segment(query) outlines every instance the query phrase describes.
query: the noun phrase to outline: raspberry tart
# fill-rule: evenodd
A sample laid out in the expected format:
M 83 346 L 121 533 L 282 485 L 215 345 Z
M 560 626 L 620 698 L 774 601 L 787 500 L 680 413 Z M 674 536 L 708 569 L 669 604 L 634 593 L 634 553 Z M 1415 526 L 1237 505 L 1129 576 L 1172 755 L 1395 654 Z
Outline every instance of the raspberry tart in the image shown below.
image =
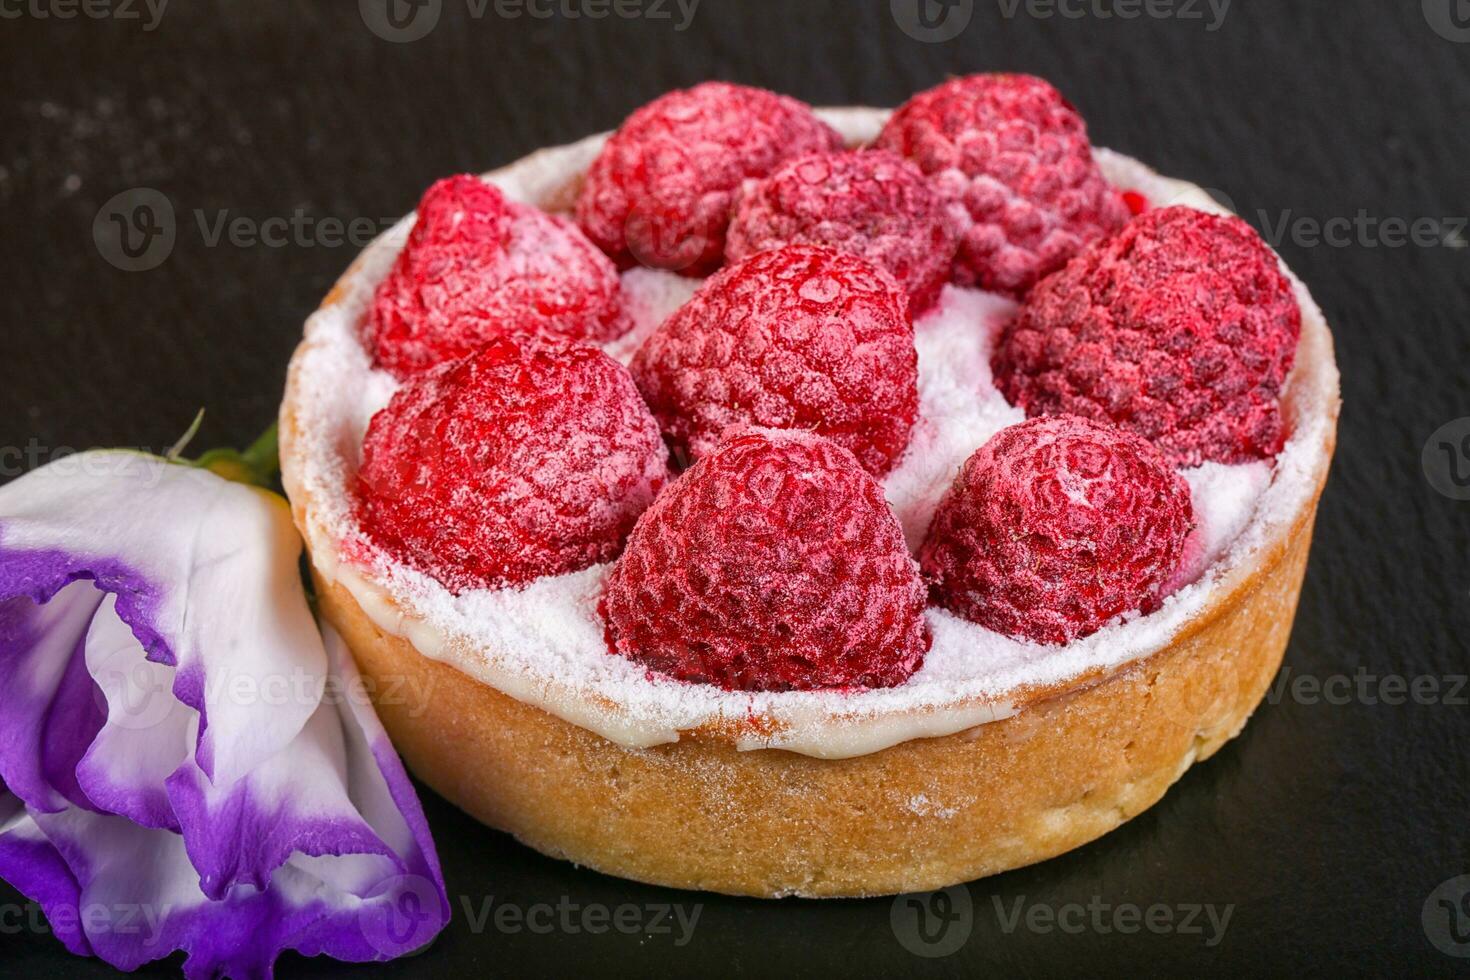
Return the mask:
M 1089 143 L 1080 115 L 1045 82 L 1022 76 L 969 76 L 919 95 L 901 109 L 813 109 L 785 96 L 719 83 L 671 94 L 635 113 L 618 133 L 541 151 L 495 173 L 436 184 L 420 209 L 365 250 L 310 319 L 290 371 L 281 417 L 283 479 L 308 548 L 321 610 L 352 646 L 396 745 L 417 776 L 468 813 L 548 854 L 645 882 L 755 896 L 858 896 L 935 889 L 1045 859 L 1095 839 L 1155 803 L 1173 782 L 1240 731 L 1281 663 L 1334 445 L 1340 395 L 1330 332 L 1306 289 L 1250 229 L 1198 189 Z

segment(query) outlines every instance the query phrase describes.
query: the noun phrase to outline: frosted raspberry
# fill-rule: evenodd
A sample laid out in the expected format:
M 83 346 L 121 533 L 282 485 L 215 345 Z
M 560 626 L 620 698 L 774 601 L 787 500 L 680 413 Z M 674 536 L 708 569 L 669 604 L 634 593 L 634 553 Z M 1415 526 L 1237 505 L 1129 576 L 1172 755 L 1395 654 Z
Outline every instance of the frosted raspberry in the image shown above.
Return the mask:
M 1094 161 L 1083 119 L 1055 88 L 1043 80 L 1026 75 L 983 74 L 957 78 L 915 96 L 895 112 L 875 144 L 915 160 L 966 225 L 953 272 L 957 284 L 1022 296 L 1041 278 L 1061 266 L 1084 245 L 1121 227 L 1129 213 L 1121 195 L 1107 183 Z
M 807 429 L 827 437 L 855 454 L 864 467 L 877 476 L 887 472 L 905 449 L 917 414 L 917 355 L 904 292 L 888 274 L 858 257 L 820 246 L 792 245 L 758 254 L 715 275 L 691 299 L 650 336 L 635 357 L 631 368 L 641 391 L 673 446 L 697 456 L 710 452 L 728 425 L 746 423 L 785 429 Z
M 1246 222 L 1177 206 L 1144 212 L 1114 238 L 1097 243 L 1035 289 L 998 344 L 993 365 L 998 386 L 1012 402 L 1034 415 L 1064 412 L 1114 422 L 1151 440 L 1176 466 L 1192 466 L 1208 460 L 1232 463 L 1273 456 L 1281 449 L 1285 436 L 1278 395 L 1293 361 L 1300 330 L 1300 310 L 1275 256 Z
M 790 243 L 822 244 L 856 254 L 891 273 L 908 292 L 915 316 L 932 305 L 949 276 L 957 242 L 953 222 L 939 197 L 915 165 L 886 151 L 810 154 L 787 162 L 767 179 L 747 186 L 740 196 L 726 243 L 726 257 L 734 263 L 754 253 Z
M 925 576 L 933 583 L 936 600 L 957 614 L 1002 634 L 1049 644 L 1063 644 L 1090 634 L 1121 613 L 1155 610 L 1166 582 L 1180 564 L 1194 520 L 1189 486 L 1154 448 L 1134 434 L 1074 416 L 1051 416 L 1027 421 L 1001 431 L 969 458 L 939 507 L 920 553 Z
M 453 592 L 526 583 L 538 577 L 574 571 L 614 557 L 633 524 L 667 479 L 667 455 L 655 425 L 624 368 L 590 345 L 555 346 L 540 340 L 497 338 L 463 359 L 446 363 L 408 381 L 373 419 L 365 439 L 356 496 L 359 520 L 368 537 L 395 559 L 435 577 Z
M 638 523 L 608 581 L 602 603 L 610 650 L 682 680 L 717 684 L 728 689 L 769 690 L 896 686 L 920 667 L 930 639 L 925 617 L 926 592 L 897 522 L 878 485 L 846 450 L 812 434 L 747 428 L 735 431 L 663 492 Z
M 551 339 L 605 341 L 620 335 L 628 326 L 622 309 L 619 278 L 613 265 L 570 221 L 506 199 L 498 189 L 473 176 L 462 175 L 438 181 L 424 194 L 408 243 L 375 293 L 371 312 L 363 326 L 364 342 L 378 365 L 403 378 L 468 352 L 496 335 L 539 336 Z
M 640 264 L 675 270 L 690 276 L 705 276 L 720 266 L 733 197 L 745 179 L 763 177 L 786 159 L 806 152 L 841 148 L 840 136 L 816 118 L 807 104 L 761 89 L 712 81 L 665 95 L 635 111 L 609 140 L 588 173 L 576 207 L 577 219 L 588 236 L 624 267 Z

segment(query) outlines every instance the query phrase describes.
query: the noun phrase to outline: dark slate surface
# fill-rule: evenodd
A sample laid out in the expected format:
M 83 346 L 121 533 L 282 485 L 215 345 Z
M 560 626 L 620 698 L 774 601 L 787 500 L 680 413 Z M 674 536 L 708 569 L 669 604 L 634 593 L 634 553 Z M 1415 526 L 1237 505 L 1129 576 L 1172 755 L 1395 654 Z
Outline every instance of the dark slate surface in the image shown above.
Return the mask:
M 1013 68 L 1049 76 L 1083 108 L 1096 139 L 1225 193 L 1259 227 L 1289 226 L 1280 249 L 1315 291 L 1335 329 L 1346 400 L 1338 455 L 1287 660 L 1293 676 L 1430 678 L 1435 704 L 1384 704 L 1368 678 L 1340 704 L 1287 691 L 1262 708 L 1244 735 L 1125 828 L 1069 856 L 970 885 L 971 913 L 947 938 L 960 949 L 940 959 L 913 954 L 914 910 L 886 900 L 764 903 L 641 887 L 544 859 L 425 796 L 456 903 L 456 922 L 430 951 L 398 965 L 352 968 L 288 957 L 282 976 L 718 972 L 734 974 L 1189 974 L 1464 973 L 1444 910 L 1425 927 L 1424 905 L 1439 884 L 1470 871 L 1470 708 L 1454 677 L 1470 671 L 1470 507 L 1431 488 L 1420 455 L 1438 426 L 1470 414 L 1470 255 L 1450 219 L 1470 211 L 1470 29 L 1457 0 L 1290 3 L 1237 0 L 1211 31 L 1216 16 L 1101 18 L 1130 0 L 1061 3 L 1079 19 L 1009 0 L 953 0 L 969 25 L 949 42 L 917 41 L 901 28 L 907 3 L 703 0 L 685 32 L 673 20 L 509 19 L 449 0 L 434 31 L 414 43 L 389 43 L 372 34 L 352 2 L 174 2 L 151 32 L 148 19 L 58 19 L 50 0 L 0 3 L 0 324 L 0 443 L 4 478 L 73 446 L 169 444 L 201 405 L 210 409 L 199 445 L 243 443 L 271 420 L 299 325 L 355 251 L 306 233 L 281 246 L 209 243 L 216 218 L 382 218 L 402 213 L 435 176 L 502 165 L 533 149 L 613 126 L 632 108 L 671 87 L 714 76 L 769 86 L 818 103 L 892 104 L 954 72 Z M 471 921 L 492 896 L 496 906 L 701 906 L 694 935 L 511 931 Z M 179 218 L 173 253 L 152 271 L 120 272 L 93 242 L 93 219 L 112 195 L 135 186 L 161 191 Z M 38 977 L 105 976 L 101 964 L 73 960 L 26 922 L 14 894 L 0 887 L 0 973 Z M 1234 907 L 1226 931 L 1121 934 L 1109 925 L 1114 907 Z M 1006 927 L 1018 901 L 1082 929 Z M 1330 241 L 1313 241 L 1311 223 L 1358 217 L 1369 219 Z M 1392 219 L 1428 218 L 1419 244 L 1394 245 Z M 1454 475 L 1436 441 L 1429 449 L 1444 482 Z M 1457 921 L 1470 940 L 1470 902 Z

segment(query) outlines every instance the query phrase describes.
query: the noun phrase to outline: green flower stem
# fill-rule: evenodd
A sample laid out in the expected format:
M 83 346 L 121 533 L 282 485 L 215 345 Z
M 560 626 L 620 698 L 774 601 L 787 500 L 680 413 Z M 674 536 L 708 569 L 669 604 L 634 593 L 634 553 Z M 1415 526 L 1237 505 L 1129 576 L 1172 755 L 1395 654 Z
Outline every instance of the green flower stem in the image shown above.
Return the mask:
M 267 480 L 274 480 L 280 470 L 279 457 L 278 423 L 272 423 L 242 454 L 243 458 L 256 473 Z
M 232 449 L 219 449 L 209 450 L 188 464 L 199 468 L 206 469 L 225 479 L 269 489 L 273 487 L 279 470 L 278 426 L 274 423 L 244 451 Z

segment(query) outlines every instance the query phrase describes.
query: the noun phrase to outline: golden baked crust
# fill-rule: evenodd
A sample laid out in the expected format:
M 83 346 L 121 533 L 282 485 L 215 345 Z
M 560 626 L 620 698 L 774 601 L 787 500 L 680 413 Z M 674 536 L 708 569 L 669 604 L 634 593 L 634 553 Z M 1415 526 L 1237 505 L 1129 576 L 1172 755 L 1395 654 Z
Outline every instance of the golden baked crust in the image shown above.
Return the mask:
M 953 735 L 911 740 L 850 759 L 821 759 L 777 749 L 738 751 L 729 732 L 685 732 L 677 742 L 645 748 L 627 748 L 421 655 L 408 640 L 380 630 L 345 586 L 313 569 L 323 614 L 342 634 L 375 692 L 423 692 L 430 705 L 399 697 L 379 697 L 378 710 L 398 750 L 418 777 L 470 814 L 547 854 L 622 876 L 658 884 L 756 896 L 862 896 L 938 888 L 1042 860 L 1095 839 L 1153 804 L 1182 773 L 1240 731 L 1281 663 L 1304 573 L 1316 509 L 1334 446 L 1334 423 L 1315 458 L 1312 495 L 1161 651 L 1112 672 L 1081 677 L 1059 687 L 1023 692 L 1021 712 Z M 1329 391 L 1320 383 L 1332 370 L 1331 338 L 1319 323 L 1304 333 L 1297 373 L 1311 378 L 1311 390 L 1286 398 L 1287 417 L 1337 412 L 1334 374 Z M 298 383 L 295 371 L 282 407 L 283 477 L 297 522 L 310 546 L 313 499 L 297 477 Z M 542 200 L 566 196 L 579 177 L 570 174 Z
M 316 577 L 322 611 L 343 636 L 376 689 L 431 692 L 432 712 L 399 698 L 386 698 L 378 710 L 399 751 L 419 778 L 476 818 L 545 853 L 612 874 L 657 884 L 753 896 L 864 896 L 939 888 L 1043 860 L 1095 839 L 1153 804 L 1192 763 L 1207 758 L 1239 732 L 1276 673 L 1289 634 L 1311 539 L 1313 512 L 1307 512 L 1211 620 L 1159 653 L 1103 681 L 1036 702 L 1016 716 L 945 737 L 913 740 L 851 759 L 823 760 L 781 750 L 738 751 L 725 742 L 696 735 L 648 749 L 627 749 L 421 656 L 406 640 L 380 632 L 342 586 Z

